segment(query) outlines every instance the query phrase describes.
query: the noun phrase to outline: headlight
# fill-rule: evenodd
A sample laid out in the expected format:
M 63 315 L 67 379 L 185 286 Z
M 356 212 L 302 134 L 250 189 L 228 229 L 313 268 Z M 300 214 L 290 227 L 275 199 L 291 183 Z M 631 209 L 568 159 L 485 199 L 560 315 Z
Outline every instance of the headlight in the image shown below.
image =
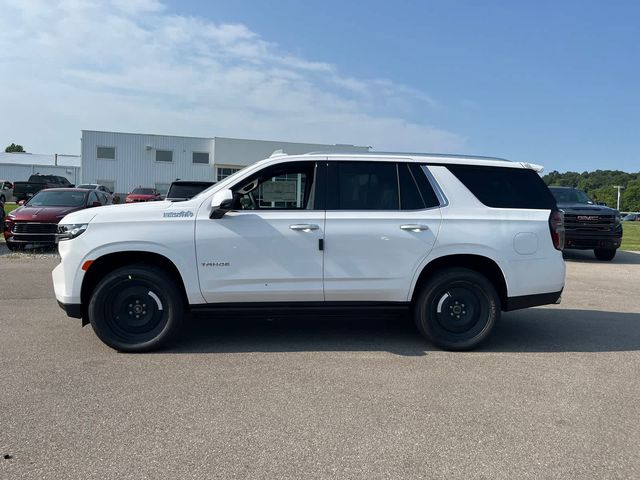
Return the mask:
M 617 213 L 615 217 L 615 225 L 619 225 L 621 222 L 621 217 L 620 213 Z
M 75 238 L 80 235 L 86 230 L 88 225 L 86 222 L 82 224 L 59 224 L 56 237 L 57 241 L 66 240 Z

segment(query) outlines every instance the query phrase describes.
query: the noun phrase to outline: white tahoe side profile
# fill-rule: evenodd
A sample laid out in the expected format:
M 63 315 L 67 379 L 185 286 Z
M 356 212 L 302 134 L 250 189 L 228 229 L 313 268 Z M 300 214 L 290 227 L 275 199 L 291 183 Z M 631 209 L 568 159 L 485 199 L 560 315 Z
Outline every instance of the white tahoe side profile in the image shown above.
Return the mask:
M 563 219 L 548 188 L 531 165 L 490 158 L 423 154 L 336 154 L 315 153 L 295 156 L 276 155 L 243 169 L 187 201 L 106 206 L 72 213 L 60 221 L 58 247 L 62 262 L 52 272 L 57 301 L 69 316 L 84 319 L 106 345 L 121 351 L 145 351 L 165 346 L 178 330 L 187 311 L 206 310 L 213 314 L 230 309 L 297 309 L 301 311 L 332 308 L 411 308 L 420 333 L 440 348 L 455 350 L 472 349 L 488 337 L 503 311 L 559 302 L 564 285 Z

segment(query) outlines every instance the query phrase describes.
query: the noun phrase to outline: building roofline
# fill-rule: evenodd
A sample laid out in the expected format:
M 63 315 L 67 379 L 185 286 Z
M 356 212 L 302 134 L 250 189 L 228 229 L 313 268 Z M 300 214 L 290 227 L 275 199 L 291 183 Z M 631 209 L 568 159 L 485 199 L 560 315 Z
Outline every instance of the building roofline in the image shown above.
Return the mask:
M 81 132 L 101 133 L 110 134 L 130 135 L 141 136 L 169 137 L 178 138 L 184 138 L 206 140 L 212 140 L 215 138 L 213 137 L 185 136 L 183 135 L 172 135 L 152 133 L 129 132 L 115 131 L 89 130 L 91 129 L 81 129 Z
M 373 147 L 369 146 L 358 145 L 337 143 L 338 144 L 330 144 L 318 142 L 308 142 L 277 140 L 253 139 L 233 137 L 228 137 L 216 136 L 212 138 L 215 139 L 231 140 L 240 141 L 250 141 L 259 142 L 294 144 L 302 144 L 323 146 L 328 146 L 348 148 L 365 148 L 369 149 Z M 347 151 L 347 153 L 352 153 L 354 152 Z

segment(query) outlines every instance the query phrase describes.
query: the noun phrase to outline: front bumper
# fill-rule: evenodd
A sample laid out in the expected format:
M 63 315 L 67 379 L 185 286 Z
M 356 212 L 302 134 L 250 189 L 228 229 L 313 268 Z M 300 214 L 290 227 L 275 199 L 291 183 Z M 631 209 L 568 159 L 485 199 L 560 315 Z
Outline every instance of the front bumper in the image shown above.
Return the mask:
M 69 304 L 63 303 L 58 300 L 58 304 L 60 308 L 64 310 L 68 317 L 75 318 L 82 318 L 82 304 Z

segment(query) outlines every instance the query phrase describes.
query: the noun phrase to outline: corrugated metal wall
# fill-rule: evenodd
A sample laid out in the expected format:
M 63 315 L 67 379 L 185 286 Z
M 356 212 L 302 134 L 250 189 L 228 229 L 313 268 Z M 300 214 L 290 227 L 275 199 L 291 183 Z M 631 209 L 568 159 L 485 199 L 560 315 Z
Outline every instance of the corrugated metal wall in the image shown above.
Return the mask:
M 38 165 L 24 165 L 0 163 L 0 179 L 4 180 L 8 180 L 12 182 L 19 181 L 27 181 L 30 175 L 36 173 L 56 175 L 66 177 L 72 184 L 78 184 L 80 180 L 80 168 L 76 167 L 68 166 Z
M 82 130 L 82 182 L 93 183 L 100 181 L 115 181 L 115 192 L 122 194 L 129 192 L 138 185 L 153 187 L 157 184 L 169 184 L 177 178 L 188 180 L 214 180 L 212 139 L 206 138 L 185 137 L 89 131 Z M 97 147 L 115 147 L 115 160 L 97 159 Z M 169 150 L 173 152 L 173 162 L 156 162 L 156 150 Z M 193 164 L 192 159 L 193 152 L 208 152 L 210 164 Z

